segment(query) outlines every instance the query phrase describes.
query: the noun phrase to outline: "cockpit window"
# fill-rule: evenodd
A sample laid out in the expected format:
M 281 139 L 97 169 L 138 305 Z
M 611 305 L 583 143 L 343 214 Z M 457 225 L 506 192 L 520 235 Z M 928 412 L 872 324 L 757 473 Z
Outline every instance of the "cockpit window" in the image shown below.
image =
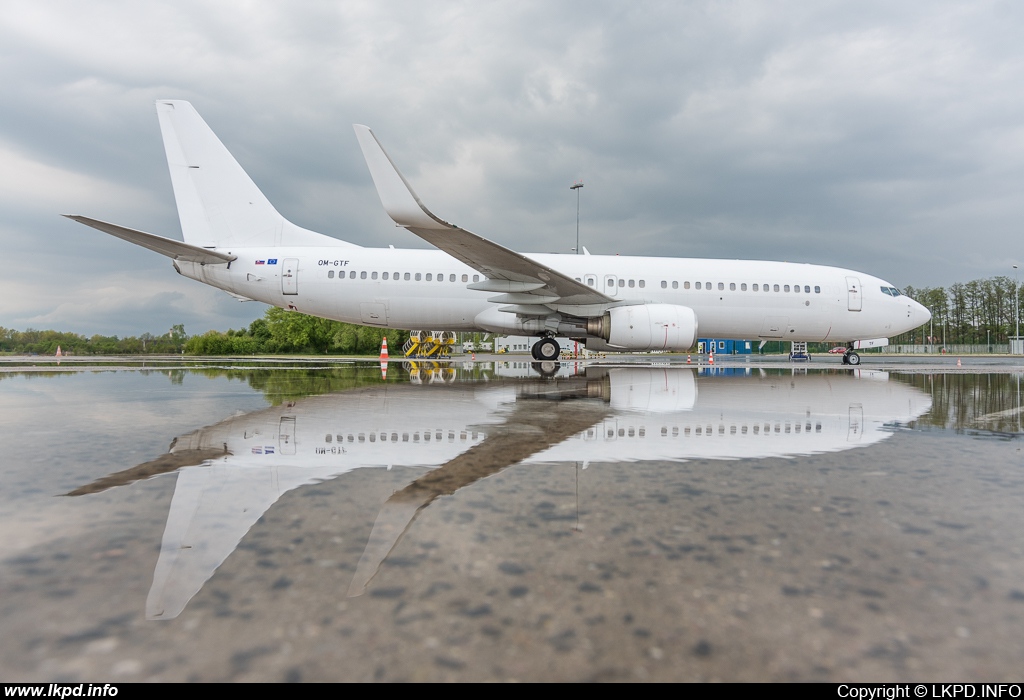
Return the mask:
M 893 287 L 880 287 L 882 292 L 893 297 L 901 296 L 902 293 L 897 288 Z

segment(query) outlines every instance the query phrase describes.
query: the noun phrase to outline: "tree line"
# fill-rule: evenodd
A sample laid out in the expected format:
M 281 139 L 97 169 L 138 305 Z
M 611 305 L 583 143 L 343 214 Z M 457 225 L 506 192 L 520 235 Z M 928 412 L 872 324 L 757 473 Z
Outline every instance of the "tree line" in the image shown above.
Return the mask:
M 919 328 L 891 339 L 892 344 L 940 344 L 945 345 L 962 344 L 1007 343 L 1010 336 L 1016 335 L 1016 326 L 1020 313 L 1020 297 L 1017 281 L 1005 275 L 942 287 L 904 288 L 904 293 L 929 309 L 932 314 L 931 322 Z
M 271 307 L 263 317 L 252 322 L 248 328 L 223 332 L 211 330 L 204 334 L 190 337 L 184 345 L 184 354 L 201 355 L 228 355 L 284 353 L 315 354 L 375 355 L 379 352 L 383 338 L 387 336 L 390 347 L 396 350 L 410 337 L 408 331 L 362 326 L 315 317 Z
M 385 336 L 396 351 L 409 337 L 408 331 L 359 326 L 305 315 L 273 307 L 268 309 L 263 317 L 255 320 L 246 328 L 224 332 L 213 330 L 198 335 L 188 336 L 182 324 L 175 325 L 167 333 L 156 335 L 145 333 L 139 336 L 124 337 L 95 335 L 88 337 L 79 334 L 50 330 L 33 330 L 19 331 L 0 327 L 0 353 L 52 355 L 60 348 L 63 354 L 84 355 L 167 354 L 206 355 L 241 355 L 282 353 L 376 355 Z
M 88 337 L 78 334 L 53 330 L 34 330 L 19 331 L 0 327 L 0 352 L 7 353 L 54 355 L 59 347 L 64 354 L 86 355 L 127 354 L 180 354 L 188 338 L 183 325 L 179 324 L 172 327 L 168 333 L 156 335 L 147 332 L 137 336 L 126 337 L 95 335 Z

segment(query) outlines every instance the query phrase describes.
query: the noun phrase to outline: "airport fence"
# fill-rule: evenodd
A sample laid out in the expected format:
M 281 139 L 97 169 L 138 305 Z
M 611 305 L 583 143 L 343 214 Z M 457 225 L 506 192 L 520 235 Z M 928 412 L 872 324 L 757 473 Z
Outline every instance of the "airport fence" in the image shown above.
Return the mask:
M 1010 354 L 1010 347 L 1009 343 L 997 344 L 988 345 L 984 344 L 954 344 L 943 346 L 939 344 L 907 344 L 891 345 L 884 349 L 883 352 L 902 354 L 948 354 L 955 355 L 960 354 L 964 355 L 987 354 Z

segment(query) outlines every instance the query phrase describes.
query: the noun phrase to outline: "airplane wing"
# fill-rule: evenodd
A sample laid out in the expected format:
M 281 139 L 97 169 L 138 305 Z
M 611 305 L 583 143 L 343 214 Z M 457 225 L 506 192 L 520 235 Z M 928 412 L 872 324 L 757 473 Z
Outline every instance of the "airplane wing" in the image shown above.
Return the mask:
M 581 282 L 521 254 L 438 218 L 425 207 L 370 129 L 362 125 L 354 125 L 356 135 L 377 191 L 386 212 L 398 225 L 404 227 L 436 247 L 487 276 L 485 281 L 468 285 L 470 289 L 502 293 L 488 301 L 513 305 L 504 309 L 523 315 L 546 315 L 552 312 L 546 305 L 607 305 L 615 301 Z
M 183 242 L 101 221 L 82 216 L 72 215 L 64 215 L 65 217 L 174 259 L 205 264 L 225 264 L 237 259 L 237 256 L 227 254 L 188 244 Z

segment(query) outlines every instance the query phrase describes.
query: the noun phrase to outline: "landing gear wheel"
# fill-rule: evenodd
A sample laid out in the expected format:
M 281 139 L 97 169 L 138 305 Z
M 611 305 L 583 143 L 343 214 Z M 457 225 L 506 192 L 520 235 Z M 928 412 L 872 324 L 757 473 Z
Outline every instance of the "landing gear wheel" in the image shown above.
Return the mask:
M 535 358 L 541 361 L 554 361 L 558 359 L 561 351 L 559 344 L 552 338 L 544 338 L 534 345 L 533 352 Z
M 858 353 L 852 351 L 844 354 L 844 363 L 852 366 L 856 366 L 860 364 L 860 357 Z

